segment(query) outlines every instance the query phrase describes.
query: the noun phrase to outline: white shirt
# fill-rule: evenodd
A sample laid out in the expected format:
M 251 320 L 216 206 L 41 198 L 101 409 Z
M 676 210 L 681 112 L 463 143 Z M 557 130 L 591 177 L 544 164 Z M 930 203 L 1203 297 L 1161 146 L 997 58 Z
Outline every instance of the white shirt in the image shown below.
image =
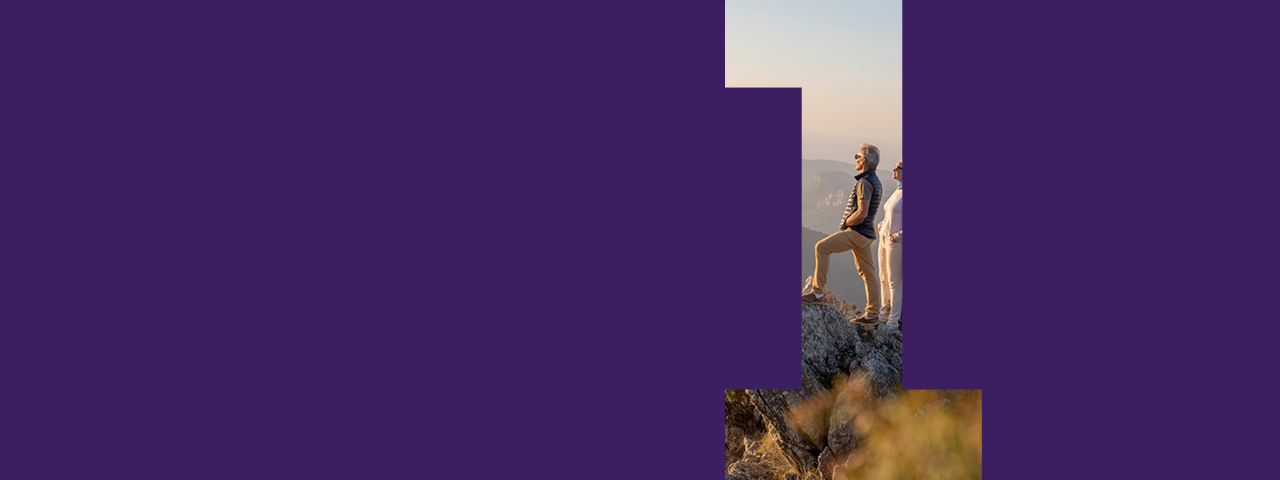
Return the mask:
M 901 182 L 899 186 L 889 198 L 883 206 L 885 214 L 884 218 L 879 226 L 881 236 L 888 236 L 901 232 L 903 230 L 902 209 L 902 193 Z

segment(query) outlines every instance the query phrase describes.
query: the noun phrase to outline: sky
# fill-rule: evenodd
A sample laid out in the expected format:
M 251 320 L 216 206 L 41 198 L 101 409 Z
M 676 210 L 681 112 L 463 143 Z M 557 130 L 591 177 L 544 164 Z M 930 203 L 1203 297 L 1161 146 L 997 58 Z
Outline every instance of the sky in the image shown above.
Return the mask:
M 811 0 L 793 1 L 725 0 L 725 87 L 802 87 L 802 158 L 852 161 L 860 143 L 872 143 L 881 149 L 880 171 L 890 168 L 902 156 L 902 13 L 900 0 L 876 1 L 859 0 L 845 1 Z

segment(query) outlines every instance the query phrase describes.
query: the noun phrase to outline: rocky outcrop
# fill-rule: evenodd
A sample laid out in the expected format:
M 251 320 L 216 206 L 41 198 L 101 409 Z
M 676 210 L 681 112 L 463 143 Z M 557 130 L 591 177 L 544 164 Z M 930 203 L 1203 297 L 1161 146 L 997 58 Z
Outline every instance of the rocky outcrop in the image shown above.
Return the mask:
M 758 442 L 768 432 L 768 427 L 764 419 L 751 402 L 749 396 L 745 390 L 728 390 L 725 394 L 725 448 L 726 456 L 725 463 L 726 473 L 732 464 L 741 460 L 744 456 L 748 442 Z
M 751 403 L 770 427 L 772 438 L 789 464 L 799 472 L 820 471 L 825 478 L 830 478 L 835 468 L 848 462 L 859 446 L 860 438 L 855 425 L 858 413 L 869 406 L 868 402 L 880 402 L 896 397 L 901 381 L 901 325 L 860 326 L 849 321 L 850 313 L 856 314 L 857 308 L 830 296 L 829 304 L 802 306 L 802 373 L 800 390 L 749 390 Z M 756 467 L 729 462 L 727 453 L 726 474 L 736 471 L 734 478 L 750 478 Z M 729 410 L 726 406 L 726 439 L 730 429 Z
M 766 464 L 748 461 L 741 461 L 735 463 L 726 469 L 725 480 L 756 480 L 770 478 L 770 469 Z

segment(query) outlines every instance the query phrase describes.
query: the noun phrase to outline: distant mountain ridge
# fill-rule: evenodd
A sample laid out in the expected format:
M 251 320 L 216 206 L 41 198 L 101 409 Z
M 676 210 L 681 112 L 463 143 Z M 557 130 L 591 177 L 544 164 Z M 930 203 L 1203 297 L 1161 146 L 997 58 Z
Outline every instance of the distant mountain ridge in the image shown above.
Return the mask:
M 859 174 L 855 165 L 841 161 L 817 159 L 813 160 L 807 159 L 802 159 L 802 193 L 806 191 L 812 185 L 815 175 L 822 171 L 833 172 L 841 172 L 846 173 L 852 176 Z
M 802 197 L 802 226 L 808 228 L 820 231 L 837 231 L 855 183 L 854 177 L 848 173 L 832 171 L 822 171 L 814 176 L 813 183 L 805 192 Z
M 815 175 L 823 171 L 848 173 L 850 175 L 858 175 L 858 171 L 855 164 L 839 161 L 818 159 L 802 159 L 802 195 L 812 185 Z M 882 158 L 877 168 L 877 175 L 881 180 L 886 192 L 892 192 L 896 187 L 896 183 L 892 178 L 892 169 L 898 159 L 888 159 Z

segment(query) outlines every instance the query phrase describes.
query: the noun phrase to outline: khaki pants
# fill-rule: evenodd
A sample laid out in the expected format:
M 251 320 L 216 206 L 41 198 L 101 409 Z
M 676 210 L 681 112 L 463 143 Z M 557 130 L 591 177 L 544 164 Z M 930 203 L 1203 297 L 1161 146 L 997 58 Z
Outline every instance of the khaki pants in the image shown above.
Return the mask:
M 881 318 L 887 318 L 888 323 L 897 324 L 902 318 L 902 242 L 892 243 L 889 238 L 881 236 L 878 251 L 880 269 L 881 293 L 883 300 L 881 311 Z
M 873 239 L 867 238 L 852 230 L 844 230 L 831 235 L 820 241 L 815 246 L 816 267 L 814 277 L 814 291 L 820 293 L 828 293 L 825 288 L 829 266 L 829 258 L 831 254 L 847 251 L 852 251 L 856 261 L 858 271 L 863 280 L 868 302 L 865 312 L 868 318 L 877 318 L 880 308 L 880 289 L 878 283 L 877 275 L 872 259 L 875 254 L 871 247 Z

